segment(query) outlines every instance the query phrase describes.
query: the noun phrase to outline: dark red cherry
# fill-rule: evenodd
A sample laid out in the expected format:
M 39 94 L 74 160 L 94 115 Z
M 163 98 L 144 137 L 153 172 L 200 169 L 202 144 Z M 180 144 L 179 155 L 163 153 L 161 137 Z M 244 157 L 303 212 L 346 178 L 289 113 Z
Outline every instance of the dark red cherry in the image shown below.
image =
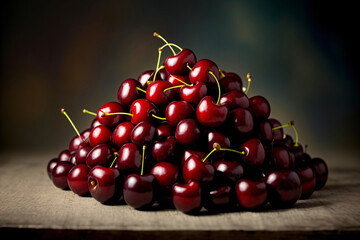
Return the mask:
M 120 171 L 126 175 L 136 172 L 140 169 L 141 166 L 142 154 L 139 150 L 138 146 L 132 143 L 127 143 L 122 146 L 118 152 L 119 156 L 118 157 L 116 166 L 120 169 Z
M 90 130 L 96 127 L 97 126 L 101 125 L 101 123 L 96 119 L 98 118 L 94 118 L 92 122 L 89 130 Z
M 251 138 L 244 143 L 243 143 L 241 147 L 240 147 L 245 153 L 243 156 L 244 163 L 255 166 L 259 166 L 262 165 L 265 159 L 265 151 L 261 141 L 256 138 Z
M 131 122 L 135 125 L 143 121 L 150 121 L 150 122 L 154 120 L 154 116 L 153 118 L 152 114 L 158 115 L 157 114 L 158 111 L 155 105 L 151 102 L 145 99 L 136 99 L 132 104 L 130 108 L 130 112 L 133 116 L 132 117 Z
M 65 161 L 69 162 L 70 160 L 71 154 L 69 150 L 64 150 L 60 152 L 57 159 L 59 160 L 57 161 Z
M 261 140 L 264 144 L 265 145 L 270 144 L 274 138 L 274 133 L 272 130 L 272 125 L 270 121 L 266 119 L 264 119 L 257 123 L 256 130 L 256 137 Z
M 147 83 L 150 79 L 150 77 L 154 71 L 152 70 L 148 70 L 146 71 L 145 71 L 141 74 L 139 76 L 137 80 L 141 85 L 144 90 L 146 90 L 148 86 L 148 83 Z
M 111 142 L 112 132 L 109 128 L 104 125 L 100 125 L 91 130 L 89 137 L 89 142 L 92 147 L 95 147 L 96 145 L 103 144 L 110 144 Z
M 237 74 L 233 72 L 224 72 L 223 70 L 223 72 L 225 76 L 223 77 L 230 77 L 235 79 L 242 83 L 242 81 L 241 77 Z
M 47 168 L 47 173 L 50 179 L 52 179 L 52 175 L 51 173 L 53 169 L 57 164 L 59 162 L 57 158 L 55 158 L 51 159 L 48 163 Z
M 210 192 L 206 193 L 206 196 L 204 200 L 204 206 L 207 210 L 215 212 L 223 212 L 231 209 L 234 205 L 231 188 L 230 186 L 224 185 L 226 186 L 221 186 L 216 188 L 216 189 L 210 191 Z
M 316 185 L 315 190 L 319 190 L 323 188 L 325 185 L 327 181 L 328 177 L 328 168 L 326 163 L 323 159 L 319 158 L 313 158 L 310 162 L 310 164 L 314 170 L 315 171 L 316 179 Z
M 167 81 L 155 81 L 150 84 L 147 89 L 146 94 L 146 99 L 150 101 L 156 105 L 157 106 L 165 106 L 175 97 L 175 93 L 173 89 L 167 90 L 164 93 L 164 90 L 170 87 L 173 87 L 171 83 Z
M 185 101 L 173 101 L 167 105 L 165 112 L 165 116 L 168 124 L 173 127 L 176 127 L 178 123 L 182 120 L 187 118 L 191 118 L 194 114 L 195 112 L 191 104 Z
M 218 131 L 211 131 L 207 133 L 208 149 L 209 151 L 213 150 L 214 146 L 214 143 L 218 143 L 222 148 L 229 148 L 231 145 L 230 139 L 222 133 Z M 215 152 L 211 155 L 215 158 L 218 158 L 224 156 L 224 152 L 222 151 L 218 151 L 216 152 Z
M 171 163 L 167 162 L 161 162 L 154 165 L 150 172 L 156 178 L 158 183 L 160 187 L 166 188 L 170 188 L 176 182 L 178 178 L 179 168 L 175 165 Z
M 156 76 L 154 80 L 154 76 L 156 72 L 157 71 L 153 71 L 150 76 L 149 80 L 152 82 L 159 80 L 162 81 L 166 81 L 169 75 L 169 74 L 165 68 L 163 68 L 159 70 L 156 75 Z
M 69 162 L 65 161 L 59 161 L 53 169 L 51 175 L 52 173 L 52 181 L 55 186 L 61 189 L 67 189 L 69 188 L 67 180 L 67 177 L 69 172 L 73 166 L 74 165 Z
M 209 72 L 210 71 L 215 75 L 217 79 L 220 79 L 220 74 L 217 66 L 213 61 L 206 59 L 202 59 L 197 62 L 193 67 L 189 74 L 189 79 L 192 83 L 201 82 L 212 85 L 212 84 L 216 84 L 216 80 L 215 79 Z
M 76 158 L 76 152 L 74 152 L 73 154 L 72 152 L 71 158 L 70 156 L 69 162 L 74 165 L 78 164 L 77 163 Z
M 79 147 L 81 146 L 88 145 L 88 138 L 90 134 L 91 130 L 92 129 L 87 129 L 80 133 L 80 138 L 79 136 L 75 136 L 71 141 L 69 145 L 69 151 L 72 152 L 78 150 Z
M 173 87 L 174 86 L 183 86 L 184 84 L 185 83 L 189 85 L 192 83 L 189 80 L 188 76 L 173 75 L 169 75 L 167 81 L 171 83 Z M 179 94 L 180 92 L 180 87 L 172 89 L 175 90 L 173 91 Z
M 131 133 L 134 127 L 134 125 L 130 122 L 122 122 L 124 123 L 120 123 L 114 130 L 112 134 L 112 144 L 113 142 L 116 146 L 121 147 L 123 144 L 131 142 Z
M 316 182 L 316 178 L 315 171 L 309 166 L 303 166 L 305 167 L 298 168 L 296 169 L 296 173 L 297 173 L 301 181 L 302 191 L 300 199 L 307 199 L 312 195 L 315 190 Z
M 237 181 L 243 176 L 244 170 L 242 166 L 239 162 L 235 161 L 219 160 L 214 163 L 214 166 L 216 170 L 222 173 L 231 181 L 235 183 Z
M 214 168 L 212 164 L 207 161 L 203 162 L 203 161 L 200 157 L 196 155 L 191 155 L 185 162 L 183 166 L 183 177 L 185 181 L 185 182 L 189 182 L 189 180 L 196 180 L 202 182 L 211 182 L 214 178 L 215 169 Z
M 90 193 L 94 199 L 104 204 L 112 204 L 120 201 L 122 196 L 122 191 L 124 178 L 120 173 L 118 169 L 114 168 L 109 168 L 101 166 L 96 166 L 89 172 L 88 177 L 88 186 Z
M 76 152 L 75 159 L 76 157 L 76 164 L 86 163 L 86 161 L 88 154 L 92 149 L 92 147 L 88 145 L 84 146 L 83 146 L 79 148 Z
M 155 138 L 156 129 L 150 122 L 146 121 L 141 121 L 143 122 L 138 123 L 133 129 L 131 133 L 131 142 L 139 146 L 147 145 L 151 143 Z
M 203 152 L 188 149 L 184 150 L 184 151 L 182 155 L 181 162 L 181 166 L 183 166 L 185 162 L 190 156 L 195 155 L 196 155 L 202 159 L 206 157 L 207 154 Z
M 250 112 L 246 109 L 241 108 L 237 108 L 233 110 L 232 110 L 229 115 L 229 121 L 240 133 L 245 134 L 251 133 L 254 127 L 254 123 L 253 118 Z
M 236 187 L 236 195 L 239 203 L 243 208 L 251 210 L 257 209 L 265 205 L 267 201 L 267 187 L 265 182 L 251 181 L 253 180 L 244 179 L 242 179 L 237 182 Z
M 89 193 L 88 182 L 88 174 L 90 170 L 85 163 L 81 163 L 77 165 L 73 167 L 72 167 L 68 174 L 67 179 L 69 188 L 76 194 L 81 196 L 85 195 Z
M 249 100 L 250 105 L 249 106 L 249 111 L 250 111 L 254 119 L 265 119 L 269 117 L 270 115 L 271 110 L 269 102 L 263 97 L 261 96 L 256 96 L 249 98 Z
M 207 92 L 207 87 L 205 83 L 201 82 L 197 82 L 192 85 L 188 86 L 183 86 L 180 90 L 180 96 L 181 100 L 194 104 L 198 104 L 202 98 L 206 96 Z
M 176 209 L 182 212 L 187 213 L 195 213 L 199 211 L 202 207 L 201 187 L 199 182 L 191 180 L 186 184 L 175 183 L 172 188 L 173 202 L 174 205 Z
M 300 198 L 302 190 L 301 189 L 301 181 L 298 175 L 295 171 L 291 170 L 282 170 L 280 171 L 274 171 L 270 172 L 267 176 L 266 181 L 268 192 L 268 197 L 269 201 L 273 207 L 283 208 L 287 208 L 292 206 Z
M 100 144 L 96 146 L 88 153 L 88 155 L 86 161 L 87 166 L 91 169 L 97 165 L 105 166 L 109 166 L 114 158 L 114 156 L 113 152 L 111 148 L 108 144 Z
M 220 86 L 223 93 L 228 93 L 232 91 L 242 91 L 242 82 L 241 82 L 234 78 L 230 77 L 224 77 L 219 80 L 219 82 Z
M 270 164 L 271 168 L 275 170 L 276 169 L 280 170 L 283 169 L 290 169 L 294 167 L 289 151 L 286 148 L 282 147 L 273 147 L 270 154 Z
M 156 127 L 156 133 L 157 139 L 160 139 L 165 138 L 169 136 L 174 136 L 175 133 L 173 128 L 169 125 L 166 123 L 162 124 L 161 124 Z
M 125 180 L 123 189 L 124 199 L 127 204 L 136 209 L 139 209 L 149 207 L 154 203 L 155 199 L 155 194 L 157 186 L 156 185 L 156 178 L 151 174 L 142 175 L 136 174 L 130 174 Z
M 134 101 L 139 98 L 144 94 L 136 88 L 138 88 L 142 89 L 142 86 L 140 82 L 134 79 L 129 78 L 123 81 L 120 86 L 117 93 L 117 98 L 120 104 L 124 107 L 130 107 L 133 101 Z
M 242 108 L 247 109 L 249 106 L 249 100 L 247 96 L 241 91 L 231 91 L 222 95 L 219 102 L 220 104 L 225 106 L 230 110 L 232 110 L 236 108 Z
M 273 131 L 273 139 L 274 143 L 279 143 L 283 140 L 284 136 L 284 132 L 283 128 L 280 128 Z M 272 128 L 276 128 L 277 127 L 282 126 L 282 125 L 278 120 L 271 118 L 269 120 L 272 125 Z
M 159 162 L 167 161 L 171 161 L 171 159 L 175 156 L 176 146 L 176 142 L 175 137 L 171 136 L 155 141 L 152 150 L 152 155 L 155 160 Z
M 194 53 L 191 50 L 187 49 L 183 49 L 181 52 L 173 56 L 166 58 L 165 63 L 165 68 L 170 74 L 177 75 L 186 75 L 189 71 L 188 67 L 187 66 L 193 67 L 195 65 L 196 61 L 196 57 Z
M 112 113 L 123 112 L 123 108 L 120 103 L 116 102 L 109 102 L 105 104 L 98 110 L 97 114 L 97 118 L 100 123 L 109 127 L 113 127 L 123 120 L 124 116 L 125 115 L 103 115 L 107 113 Z
M 228 114 L 228 109 L 227 107 L 223 105 L 219 105 L 215 104 L 213 100 L 214 100 L 212 96 L 205 96 L 199 103 L 196 110 L 196 115 L 199 122 L 203 125 L 207 127 L 215 127 L 219 126 L 223 124 L 227 118 Z
M 201 136 L 201 132 L 197 122 L 195 119 L 184 119 L 178 123 L 175 133 L 175 138 L 177 142 L 178 143 L 182 145 L 192 145 L 196 143 L 200 137 Z

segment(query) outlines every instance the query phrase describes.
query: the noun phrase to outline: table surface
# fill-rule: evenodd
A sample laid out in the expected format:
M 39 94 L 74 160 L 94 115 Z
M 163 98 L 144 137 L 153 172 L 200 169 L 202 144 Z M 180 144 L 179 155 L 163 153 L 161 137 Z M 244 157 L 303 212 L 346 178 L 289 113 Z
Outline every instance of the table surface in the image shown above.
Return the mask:
M 347 236 L 355 238 L 359 237 L 360 223 L 360 166 L 355 159 L 344 159 L 340 160 L 334 156 L 328 162 L 330 172 L 327 184 L 323 189 L 314 193 L 309 200 L 300 200 L 290 209 L 275 210 L 268 208 L 261 212 L 250 212 L 246 211 L 216 214 L 210 214 L 206 211 L 201 211 L 198 216 L 187 215 L 175 210 L 167 210 L 155 209 L 148 211 L 135 210 L 126 205 L 120 205 L 110 206 L 101 204 L 90 197 L 81 197 L 71 192 L 56 188 L 49 179 L 46 172 L 47 161 L 54 155 L 48 154 L 0 154 L 0 181 L 1 185 L 0 202 L 0 224 L 2 232 L 14 234 L 23 233 L 43 238 L 68 237 L 94 239 L 100 233 L 103 239 L 112 239 L 120 235 L 127 237 L 147 238 L 153 236 L 160 238 L 168 238 L 168 234 L 176 234 L 177 239 L 186 239 L 190 238 L 203 239 L 237 236 L 250 236 L 254 239 L 266 237 L 274 239 L 281 239 L 285 236 L 294 236 L 298 239 L 309 237 L 326 238 Z

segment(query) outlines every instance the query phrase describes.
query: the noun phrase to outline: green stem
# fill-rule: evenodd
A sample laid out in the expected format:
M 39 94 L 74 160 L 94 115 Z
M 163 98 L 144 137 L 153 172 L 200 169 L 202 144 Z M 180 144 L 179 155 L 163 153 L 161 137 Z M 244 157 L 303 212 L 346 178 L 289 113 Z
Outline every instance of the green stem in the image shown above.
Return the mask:
M 97 116 L 97 114 L 93 112 L 89 111 L 85 109 L 83 109 L 83 113 L 89 114 L 92 115 Z
M 143 89 L 139 87 L 136 87 L 136 89 L 146 94 L 146 91 Z
M 143 148 L 142 156 L 142 164 L 141 171 L 141 175 L 143 175 L 144 165 L 145 153 L 146 145 L 143 145 L 143 146 L 142 150 Z
M 110 164 L 110 168 L 112 168 L 118 157 L 118 155 L 119 154 L 115 153 L 115 156 L 114 161 L 113 159 L 111 166 Z
M 212 71 L 208 71 L 208 73 L 212 75 L 215 79 L 218 87 L 218 98 L 216 104 L 217 105 L 218 105 L 221 97 L 221 90 L 219 82 L 217 78 L 213 72 Z
M 72 126 L 79 137 L 80 137 L 80 134 L 70 118 L 63 108 L 62 107 L 61 112 L 64 116 L 65 115 L 68 120 Z
M 184 50 L 182 48 L 177 45 L 172 43 L 167 43 L 169 44 L 164 44 L 163 46 L 158 49 L 161 49 L 161 51 L 164 47 L 169 46 L 170 49 L 170 46 L 173 46 L 177 48 L 181 51 Z
M 251 81 L 251 77 L 250 73 L 247 74 L 248 84 L 245 92 L 246 96 L 248 92 L 250 87 Z
M 160 72 L 160 70 L 165 68 L 165 65 L 164 67 L 163 65 L 159 67 L 156 71 L 153 78 L 153 82 L 156 80 L 156 76 L 158 72 L 159 70 Z
M 119 115 L 127 115 L 132 117 L 133 115 L 134 114 L 124 112 L 120 112 L 108 113 L 103 112 L 103 116 Z
M 166 118 L 161 117 L 157 116 L 154 114 L 152 114 L 153 117 L 160 120 L 165 121 L 166 121 Z
M 180 88 L 187 85 L 177 85 L 175 86 L 174 86 L 167 88 L 163 90 L 164 93 L 169 90 L 177 88 Z
M 169 44 L 162 36 L 155 32 L 154 32 L 153 36 L 156 37 L 160 38 L 162 40 L 167 44 L 168 44 L 169 48 L 170 48 L 174 55 L 176 55 L 175 51 L 174 50 Z

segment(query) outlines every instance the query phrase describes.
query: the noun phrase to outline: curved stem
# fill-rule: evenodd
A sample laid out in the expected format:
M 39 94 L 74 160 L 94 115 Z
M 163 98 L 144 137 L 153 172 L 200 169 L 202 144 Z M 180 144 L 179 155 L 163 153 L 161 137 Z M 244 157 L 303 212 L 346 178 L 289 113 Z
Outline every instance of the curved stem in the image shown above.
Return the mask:
M 169 44 L 164 44 L 163 46 L 158 49 L 161 49 L 161 51 L 164 47 L 169 46 L 170 49 L 170 46 L 173 46 L 177 48 L 181 51 L 184 50 L 182 48 L 177 45 L 172 43 L 167 43 Z
M 217 148 L 213 148 L 213 150 L 207 154 L 207 156 L 201 161 L 205 162 L 213 152 L 217 151 Z
M 154 37 L 157 37 L 164 41 L 166 44 L 169 44 L 162 36 L 155 32 L 153 34 Z M 173 48 L 169 45 L 169 47 L 173 53 L 175 56 L 176 54 Z
M 187 86 L 192 86 L 192 84 L 189 84 L 181 80 L 173 75 L 171 76 L 181 83 Z
M 154 114 L 152 114 L 152 118 L 153 117 L 160 120 L 165 121 L 166 121 L 166 118 L 161 117 L 157 116 Z
M 160 62 L 162 51 L 160 48 L 159 50 L 158 53 L 159 51 L 158 58 L 156 68 L 157 70 L 159 68 Z
M 120 112 L 108 113 L 103 112 L 102 117 L 106 116 L 115 115 L 127 115 L 132 117 L 133 115 L 134 114 L 124 112 Z
M 111 166 L 110 164 L 110 168 L 112 168 L 118 157 L 118 154 L 115 152 L 114 154 L 115 156 L 114 161 L 113 159 Z
M 189 70 L 193 70 L 192 69 L 188 64 L 186 65 Z
M 146 94 L 146 91 L 143 89 L 139 87 L 136 87 L 136 89 Z
M 221 94 L 221 90 L 219 82 L 217 78 L 213 72 L 212 71 L 208 71 L 208 73 L 209 73 L 215 78 L 218 88 L 218 98 L 216 104 L 217 105 L 218 105 L 220 100 Z
M 80 134 L 70 118 L 63 108 L 62 107 L 61 112 L 64 116 L 65 115 L 68 120 L 72 126 L 79 137 L 81 137 Z
M 146 145 L 143 145 L 142 150 L 143 150 L 142 155 L 142 164 L 141 171 L 141 175 L 143 175 L 144 165 L 145 153 Z
M 83 113 L 89 114 L 92 115 L 97 116 L 97 114 L 93 112 L 89 111 L 85 109 L 83 109 Z
M 162 66 L 159 67 L 156 71 L 154 75 L 152 83 L 153 82 L 156 80 L 156 76 L 157 74 L 160 70 L 165 68 L 166 67 L 162 65 Z
M 252 81 L 250 73 L 247 74 L 248 84 L 245 92 L 246 96 L 248 92 L 250 87 L 251 81 Z
M 233 149 L 225 148 L 221 148 L 218 150 L 223 151 L 227 151 L 237 153 L 241 155 L 245 155 L 246 154 L 245 151 L 238 151 Z
M 283 125 L 273 128 L 272 127 L 272 131 L 276 131 L 275 130 L 287 127 L 292 127 L 294 131 L 295 135 L 295 142 L 294 146 L 296 147 L 299 146 L 298 141 L 298 134 L 296 129 L 294 125 L 294 121 L 293 120 L 291 121 L 287 124 Z
M 224 77 L 226 76 L 222 70 L 220 69 L 219 68 L 219 72 L 223 78 Z
M 177 88 L 180 88 L 187 85 L 177 85 L 175 86 L 174 86 L 167 88 L 163 90 L 164 93 L 169 90 Z

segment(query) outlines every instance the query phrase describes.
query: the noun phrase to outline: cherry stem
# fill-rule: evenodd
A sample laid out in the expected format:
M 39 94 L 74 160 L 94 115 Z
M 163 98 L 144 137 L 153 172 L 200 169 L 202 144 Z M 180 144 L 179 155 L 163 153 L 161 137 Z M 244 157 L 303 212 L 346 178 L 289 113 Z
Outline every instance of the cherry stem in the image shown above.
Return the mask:
M 159 50 L 162 50 L 164 47 L 169 46 L 170 49 L 170 46 L 173 46 L 177 48 L 181 51 L 184 50 L 182 48 L 177 45 L 172 43 L 167 43 L 169 44 L 166 44 L 159 48 Z
M 187 86 L 194 86 L 191 84 L 189 84 L 181 80 L 173 75 L 172 75 L 176 80 Z
M 154 114 L 152 114 L 152 118 L 153 117 L 160 120 L 165 121 L 166 121 L 166 118 L 161 117 L 157 116 Z
M 186 65 L 189 70 L 193 70 L 192 69 L 188 64 Z
M 153 82 L 156 80 L 156 76 L 157 74 L 160 70 L 165 68 L 163 65 L 159 67 L 156 71 L 154 75 L 152 83 Z
M 220 144 L 215 142 L 213 145 L 213 148 L 211 152 L 209 152 L 209 154 L 201 161 L 205 162 L 213 152 L 218 151 L 227 151 L 237 153 L 241 155 L 245 155 L 246 154 L 245 151 L 238 151 L 233 149 L 225 148 L 221 148 Z
M 112 168 L 118 157 L 118 153 L 115 152 L 114 154 L 115 156 L 114 161 L 113 159 L 111 166 L 110 164 L 110 168 Z
M 163 90 L 164 93 L 169 90 L 177 88 L 180 88 L 186 85 L 177 85 L 175 86 L 174 86 L 167 88 Z
M 154 32 L 153 35 L 155 37 L 157 37 L 164 41 L 169 47 L 175 56 L 176 54 L 174 50 L 164 38 L 156 32 Z
M 298 141 L 298 134 L 296 129 L 294 125 L 294 121 L 293 120 L 291 121 L 287 124 L 273 128 L 272 127 L 272 131 L 276 131 L 275 130 L 287 127 L 292 127 L 294 131 L 296 139 L 295 138 L 295 142 L 294 146 L 296 147 L 299 146 Z
M 218 105 L 220 100 L 221 94 L 221 90 L 219 82 L 217 78 L 213 72 L 212 71 L 208 71 L 208 73 L 212 75 L 215 79 L 218 87 L 218 98 L 216 104 L 217 105 Z
M 102 112 L 101 117 L 103 117 L 113 115 L 127 115 L 132 117 L 133 115 L 133 114 L 125 112 L 120 112 L 108 113 Z
M 157 70 L 159 68 L 160 62 L 162 51 L 159 47 L 158 54 L 159 52 L 158 57 L 156 68 Z
M 251 81 L 251 77 L 250 73 L 247 74 L 248 84 L 245 92 L 246 96 L 249 90 Z
M 89 111 L 85 109 L 83 109 L 83 113 L 89 114 L 92 115 L 97 116 L 97 114 L 93 112 Z
M 143 150 L 142 155 L 142 164 L 141 171 L 141 175 L 143 175 L 144 165 L 145 153 L 146 145 L 143 145 L 142 150 Z
M 223 78 L 224 77 L 226 76 L 222 70 L 220 69 L 219 68 L 219 72 Z
M 72 126 L 79 137 L 81 137 L 77 129 L 70 118 L 67 113 L 66 113 L 64 108 L 62 108 L 61 111 L 62 114 L 65 115 L 68 120 Z
M 139 87 L 136 87 L 136 89 L 146 94 L 146 91 L 143 89 Z

